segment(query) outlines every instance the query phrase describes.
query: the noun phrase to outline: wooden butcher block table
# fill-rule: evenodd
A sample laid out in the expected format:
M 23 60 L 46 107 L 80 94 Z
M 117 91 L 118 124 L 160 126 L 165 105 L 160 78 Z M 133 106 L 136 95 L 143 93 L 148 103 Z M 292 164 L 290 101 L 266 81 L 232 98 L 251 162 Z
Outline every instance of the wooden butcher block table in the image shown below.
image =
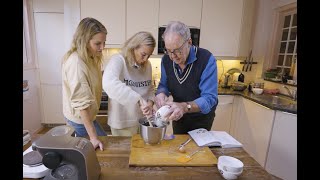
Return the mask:
M 136 136 L 132 137 L 114 136 L 102 136 L 98 138 L 104 143 L 104 151 L 96 150 L 98 159 L 101 167 L 101 171 L 100 180 L 123 180 L 127 179 L 134 180 L 138 179 L 140 180 L 144 179 L 149 180 L 149 179 L 156 180 L 160 179 L 163 180 L 181 179 L 212 180 L 223 180 L 223 177 L 219 173 L 216 163 L 212 166 L 156 166 L 152 165 L 148 166 L 135 166 L 129 165 L 130 157 L 135 150 L 131 149 L 132 145 L 131 142 Z M 241 160 L 244 164 L 243 173 L 239 176 L 238 180 L 249 180 L 280 179 L 270 174 L 265 170 L 249 155 L 245 152 L 243 148 L 230 148 L 226 149 L 220 148 L 210 148 L 211 151 L 215 156 L 217 158 L 222 155 L 232 156 Z M 193 156 L 193 158 L 190 162 L 194 161 L 194 163 L 202 156 L 200 152 Z M 25 150 L 32 144 L 30 142 L 22 148 Z M 192 146 L 192 141 L 185 147 Z M 162 143 L 167 143 L 165 139 Z M 177 139 L 181 137 L 176 135 Z M 181 138 L 179 141 L 184 141 Z M 174 142 L 178 143 L 178 141 L 174 141 Z
M 96 150 L 97 154 L 102 170 L 100 179 L 117 179 L 121 180 L 126 179 L 144 179 L 148 180 L 150 179 L 155 180 L 159 179 L 163 180 L 180 179 L 213 180 L 211 179 L 220 180 L 224 179 L 219 172 L 216 164 L 208 166 L 164 166 L 160 165 L 156 166 L 152 165 L 140 166 L 136 166 L 130 165 L 130 160 L 131 160 L 133 164 L 133 159 L 129 159 L 135 155 L 130 153 L 136 151 L 131 143 L 136 144 L 135 140 L 136 136 L 130 137 L 109 136 L 105 137 L 98 137 L 103 141 L 105 149 L 104 151 Z M 243 148 L 230 148 L 226 149 L 220 148 L 210 148 L 211 151 L 215 156 L 217 158 L 222 155 L 232 156 L 241 160 L 244 164 L 243 173 L 239 176 L 238 180 L 247 180 L 280 179 L 270 174 L 265 170 L 249 155 L 245 152 Z M 195 161 L 202 156 L 200 152 L 193 156 L 193 158 L 190 162 Z M 185 140 L 183 138 L 174 142 L 179 144 L 181 142 Z M 192 145 L 193 139 L 186 147 Z M 138 140 L 138 147 L 142 146 Z M 165 140 L 161 143 L 169 143 Z M 177 134 L 176 139 L 180 138 Z M 149 147 L 147 148 L 153 149 L 153 147 Z M 166 153 L 164 149 L 163 155 Z
M 191 160 L 187 162 L 179 161 L 178 159 L 191 153 L 200 149 L 192 139 L 185 147 L 186 152 L 183 153 L 178 151 L 178 146 L 190 138 L 190 135 L 176 135 L 174 139 L 170 140 L 163 140 L 160 144 L 152 145 L 145 144 L 143 140 L 139 134 L 137 134 L 132 137 L 131 144 L 131 151 L 129 159 L 129 166 L 213 166 L 217 163 L 217 159 L 208 147 L 201 149 L 200 151 L 193 155 Z

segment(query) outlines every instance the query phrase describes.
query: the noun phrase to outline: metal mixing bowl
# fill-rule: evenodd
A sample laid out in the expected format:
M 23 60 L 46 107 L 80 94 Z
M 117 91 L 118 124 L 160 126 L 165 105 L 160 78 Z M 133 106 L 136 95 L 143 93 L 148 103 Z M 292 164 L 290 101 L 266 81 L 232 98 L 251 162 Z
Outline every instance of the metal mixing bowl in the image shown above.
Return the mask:
M 163 139 L 164 138 L 167 126 L 167 125 L 164 124 L 164 126 L 158 127 L 153 127 L 149 126 L 149 123 L 146 117 L 139 119 L 140 129 L 140 134 L 145 143 L 148 144 L 152 145 L 155 144 L 160 144 Z M 153 121 L 152 119 L 151 121 Z

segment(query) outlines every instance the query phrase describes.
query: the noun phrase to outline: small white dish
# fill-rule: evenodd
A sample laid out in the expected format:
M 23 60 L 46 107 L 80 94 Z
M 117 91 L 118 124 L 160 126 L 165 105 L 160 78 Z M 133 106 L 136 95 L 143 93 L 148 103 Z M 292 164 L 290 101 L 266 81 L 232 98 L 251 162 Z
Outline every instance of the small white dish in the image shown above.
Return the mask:
M 257 95 L 259 95 L 263 93 L 263 89 L 261 88 L 252 88 L 253 93 Z
M 238 159 L 230 156 L 221 156 L 218 158 L 218 162 L 217 166 L 222 176 L 226 179 L 237 179 L 239 175 L 243 172 L 243 168 L 244 164 Z
M 218 163 L 217 165 L 218 169 L 224 172 L 226 172 L 230 174 L 238 176 L 243 172 L 243 167 L 241 170 L 237 171 L 233 171 L 229 168 L 226 168 L 228 167 L 220 164 L 222 163 Z

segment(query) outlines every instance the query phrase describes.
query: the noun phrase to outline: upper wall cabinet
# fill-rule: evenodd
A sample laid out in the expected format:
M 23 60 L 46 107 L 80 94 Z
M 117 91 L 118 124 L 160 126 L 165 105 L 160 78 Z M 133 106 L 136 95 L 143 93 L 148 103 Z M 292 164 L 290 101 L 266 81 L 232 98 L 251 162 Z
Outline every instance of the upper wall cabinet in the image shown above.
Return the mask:
M 55 13 L 63 13 L 64 11 L 64 0 L 53 0 L 55 1 L 49 0 L 33 0 L 33 10 L 36 14 L 38 12 Z
M 95 18 L 101 22 L 106 28 L 108 32 L 106 43 L 106 47 L 120 47 L 124 43 L 125 39 L 125 28 L 126 30 L 125 21 L 125 0 L 81 0 L 80 9 L 80 15 L 81 19 L 87 17 L 91 17 Z
M 201 25 L 200 46 L 209 50 L 216 56 L 226 56 L 237 57 L 248 56 L 251 46 L 251 38 L 252 26 L 254 14 L 254 0 L 203 0 Z
M 126 39 L 128 39 L 136 33 L 140 31 L 147 31 L 151 33 L 153 33 L 152 34 L 156 40 L 157 43 L 158 41 L 158 24 L 159 4 L 159 0 L 127 0 L 127 16 L 126 14 L 127 22 L 127 26 Z M 155 48 L 153 54 L 157 54 L 157 48 Z
M 159 26 L 163 26 L 167 25 L 169 21 L 178 20 L 186 24 L 186 25 L 200 28 L 201 17 L 202 1 L 203 0 L 160 0 L 159 24 Z
M 36 37 L 37 57 L 39 69 L 40 73 L 39 72 L 40 78 L 40 83 L 50 84 L 53 85 L 57 85 L 61 84 L 61 60 L 66 50 L 64 46 L 64 20 L 63 14 L 57 13 L 34 13 L 35 33 Z

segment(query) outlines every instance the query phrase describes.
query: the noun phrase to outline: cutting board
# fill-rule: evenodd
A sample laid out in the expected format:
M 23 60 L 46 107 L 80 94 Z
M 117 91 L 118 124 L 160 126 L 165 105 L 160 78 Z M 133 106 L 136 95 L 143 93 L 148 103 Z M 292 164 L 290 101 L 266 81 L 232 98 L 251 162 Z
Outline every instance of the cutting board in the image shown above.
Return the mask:
M 196 143 L 192 140 L 185 146 L 187 152 L 183 153 L 178 151 L 178 146 L 185 141 L 191 136 L 187 135 L 175 135 L 175 138 L 170 140 L 164 140 L 159 144 L 153 145 L 145 144 L 140 134 L 134 134 L 131 139 L 131 150 L 129 160 L 129 166 L 213 166 L 217 163 L 217 159 L 208 147 L 204 148 L 197 153 L 193 155 L 191 160 L 187 162 L 183 163 L 178 161 L 177 158 L 191 153 L 199 148 Z

